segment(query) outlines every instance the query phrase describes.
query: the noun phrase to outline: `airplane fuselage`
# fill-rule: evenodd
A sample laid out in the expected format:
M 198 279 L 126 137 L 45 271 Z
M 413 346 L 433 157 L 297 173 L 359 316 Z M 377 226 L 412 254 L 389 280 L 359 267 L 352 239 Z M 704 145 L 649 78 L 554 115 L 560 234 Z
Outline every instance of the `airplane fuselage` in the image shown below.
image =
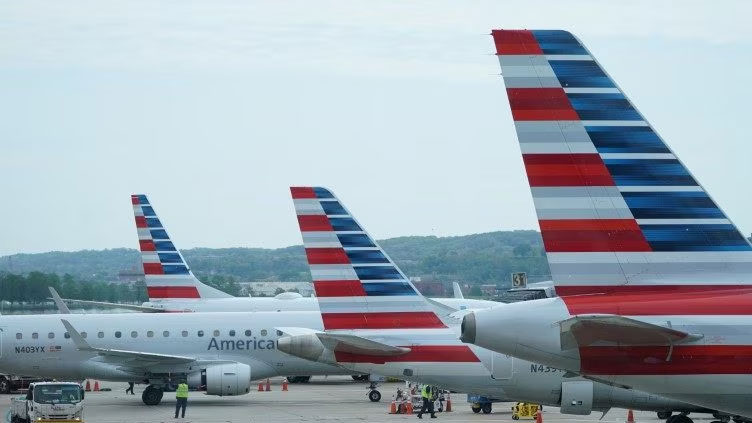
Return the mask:
M 252 379 L 261 379 L 278 375 L 348 374 L 337 366 L 314 363 L 279 352 L 276 347 L 277 335 L 274 326 L 279 325 L 295 325 L 317 329 L 323 328 L 319 312 L 276 312 L 236 313 L 225 313 L 105 314 L 80 314 L 17 316 L 0 316 L 0 372 L 67 379 L 98 378 L 103 380 L 128 381 L 149 379 L 150 374 L 165 372 L 189 372 L 196 369 L 165 366 L 151 367 L 149 372 L 134 370 L 89 351 L 79 351 L 68 336 L 60 319 L 67 319 L 92 347 L 192 357 L 198 360 L 232 361 L 250 365 Z

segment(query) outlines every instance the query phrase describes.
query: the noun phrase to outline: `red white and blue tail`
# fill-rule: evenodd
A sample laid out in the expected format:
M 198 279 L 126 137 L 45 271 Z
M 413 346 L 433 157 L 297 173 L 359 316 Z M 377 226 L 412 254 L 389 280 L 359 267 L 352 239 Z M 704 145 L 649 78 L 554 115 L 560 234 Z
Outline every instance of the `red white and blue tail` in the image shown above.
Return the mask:
M 705 286 L 734 285 L 752 283 L 752 247 L 584 46 L 570 32 L 555 30 L 493 30 L 492 34 L 500 64 L 554 282 L 560 295 L 620 290 L 669 284 L 673 289 L 700 290 Z
M 445 326 L 429 304 L 388 256 L 328 189 L 317 187 L 290 187 L 317 298 L 319 302 L 325 329 L 354 329 L 441 328 Z
M 153 300 L 196 298 L 226 298 L 232 296 L 202 283 L 192 274 L 183 257 L 172 242 L 150 203 L 146 195 L 131 195 L 143 266 L 149 299 Z

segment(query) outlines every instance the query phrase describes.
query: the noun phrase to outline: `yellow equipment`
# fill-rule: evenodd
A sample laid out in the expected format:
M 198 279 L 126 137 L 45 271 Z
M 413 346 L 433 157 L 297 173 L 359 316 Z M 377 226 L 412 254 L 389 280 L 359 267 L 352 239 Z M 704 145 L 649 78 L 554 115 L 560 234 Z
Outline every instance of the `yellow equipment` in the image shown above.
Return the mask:
M 540 408 L 539 404 L 521 402 L 517 402 L 516 405 L 512 407 L 512 417 L 514 420 L 525 419 L 533 420 L 536 419 L 536 415 Z

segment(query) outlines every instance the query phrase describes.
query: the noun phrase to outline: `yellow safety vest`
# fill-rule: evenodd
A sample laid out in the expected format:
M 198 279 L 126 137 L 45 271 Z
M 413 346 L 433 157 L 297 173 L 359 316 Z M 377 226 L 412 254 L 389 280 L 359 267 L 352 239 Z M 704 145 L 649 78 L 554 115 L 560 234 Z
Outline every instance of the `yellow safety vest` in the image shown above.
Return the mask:
M 178 385 L 176 392 L 176 398 L 188 398 L 188 391 L 189 389 L 187 384 L 183 383 L 182 383 Z
M 421 396 L 424 398 L 430 398 L 429 390 L 429 386 L 427 385 L 425 385 L 422 390 L 421 392 Z

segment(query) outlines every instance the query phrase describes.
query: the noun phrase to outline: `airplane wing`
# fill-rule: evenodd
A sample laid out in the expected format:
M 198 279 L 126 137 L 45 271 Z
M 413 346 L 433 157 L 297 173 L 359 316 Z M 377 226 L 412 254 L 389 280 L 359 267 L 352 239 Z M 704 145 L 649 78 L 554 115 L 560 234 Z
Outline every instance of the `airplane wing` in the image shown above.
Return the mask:
M 184 356 L 160 354 L 143 352 L 113 349 L 109 349 L 92 347 L 70 323 L 65 319 L 61 319 L 72 340 L 79 351 L 89 351 L 124 364 L 141 367 L 145 366 L 158 364 L 162 365 L 179 364 L 186 364 L 198 361 L 193 358 Z
M 618 315 L 598 314 L 592 315 L 578 315 L 559 322 L 560 328 L 561 346 L 562 350 L 593 345 L 597 343 L 613 343 L 623 345 L 666 345 L 670 346 L 702 339 L 703 335 L 697 334 L 692 334 L 665 326 L 657 325 Z
M 119 308 L 148 313 L 157 313 L 181 311 L 183 310 L 169 310 L 146 306 L 127 304 L 106 302 L 86 300 L 72 299 L 65 298 L 61 298 L 61 300 L 67 303 L 79 304 L 88 305 L 92 305 L 104 307 Z
M 336 352 L 343 352 L 355 354 L 362 354 L 378 356 L 396 356 L 405 354 L 411 351 L 411 348 L 394 346 L 354 335 L 346 334 L 337 334 L 320 332 L 316 334 L 323 344 L 329 349 Z

